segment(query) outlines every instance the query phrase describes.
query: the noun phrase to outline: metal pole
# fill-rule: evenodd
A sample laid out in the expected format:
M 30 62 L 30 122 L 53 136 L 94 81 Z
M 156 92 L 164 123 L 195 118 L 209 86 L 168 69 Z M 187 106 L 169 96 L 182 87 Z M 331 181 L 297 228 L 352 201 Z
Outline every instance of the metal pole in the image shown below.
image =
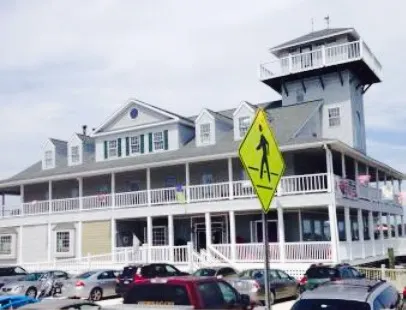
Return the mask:
M 265 307 L 267 310 L 271 310 L 270 298 L 269 293 L 270 293 L 269 282 L 269 251 L 268 236 L 267 213 L 263 212 L 262 216 L 263 226 L 263 232 L 264 252 L 264 256 L 265 260 L 264 265 L 264 274 L 265 280 L 264 278 L 265 288 Z

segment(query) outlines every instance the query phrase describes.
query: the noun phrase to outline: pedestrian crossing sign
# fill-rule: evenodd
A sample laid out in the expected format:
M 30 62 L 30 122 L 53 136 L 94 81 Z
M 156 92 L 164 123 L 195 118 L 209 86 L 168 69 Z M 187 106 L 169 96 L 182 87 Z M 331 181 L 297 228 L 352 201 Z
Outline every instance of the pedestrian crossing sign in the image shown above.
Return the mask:
M 285 171 L 285 163 L 272 129 L 269 124 L 267 114 L 263 109 L 258 109 L 254 119 L 239 148 L 239 156 L 245 170 L 249 177 L 262 206 L 263 212 L 268 213 L 279 182 Z

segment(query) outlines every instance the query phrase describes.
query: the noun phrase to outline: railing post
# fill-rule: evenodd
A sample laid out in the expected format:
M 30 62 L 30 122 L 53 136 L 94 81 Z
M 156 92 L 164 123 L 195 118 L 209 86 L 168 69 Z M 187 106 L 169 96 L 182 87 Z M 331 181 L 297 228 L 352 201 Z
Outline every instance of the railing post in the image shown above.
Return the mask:
M 168 215 L 168 236 L 169 254 L 169 258 L 170 262 L 174 263 L 174 250 L 175 252 L 174 243 L 174 222 L 173 215 Z
M 277 208 L 278 226 L 279 250 L 280 258 L 280 262 L 285 262 L 285 243 L 284 224 L 283 207 L 279 204 Z M 267 248 L 268 252 L 270 251 L 270 247 Z
M 233 181 L 233 174 L 232 157 L 228 158 L 228 169 L 229 187 L 229 198 L 230 200 L 234 199 Z
M 233 211 L 229 211 L 229 218 L 230 232 L 230 236 L 231 254 L 231 261 L 235 262 L 236 260 L 236 233 L 235 216 L 235 212 Z
M 187 253 L 189 269 L 190 273 L 194 272 L 193 271 L 193 245 L 191 241 L 190 241 L 188 242 L 187 243 Z

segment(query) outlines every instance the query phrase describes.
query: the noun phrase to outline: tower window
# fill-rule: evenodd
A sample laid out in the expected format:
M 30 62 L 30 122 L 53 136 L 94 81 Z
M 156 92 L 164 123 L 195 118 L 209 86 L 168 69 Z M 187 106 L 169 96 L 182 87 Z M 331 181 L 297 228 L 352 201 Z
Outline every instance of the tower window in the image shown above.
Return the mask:
M 340 119 L 341 121 L 340 112 L 340 108 L 338 107 L 334 107 L 336 108 L 329 108 L 328 111 L 329 123 L 329 127 L 333 127 L 340 126 Z

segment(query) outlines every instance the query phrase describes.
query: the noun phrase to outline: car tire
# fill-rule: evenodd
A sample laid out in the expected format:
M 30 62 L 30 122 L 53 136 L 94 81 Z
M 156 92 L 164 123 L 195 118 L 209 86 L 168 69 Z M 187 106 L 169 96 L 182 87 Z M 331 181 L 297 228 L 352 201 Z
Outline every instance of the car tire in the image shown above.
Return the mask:
M 28 288 L 25 294 L 27 297 L 36 298 L 37 294 L 37 290 L 33 287 L 29 287 L 31 288 Z
M 275 295 L 274 291 L 270 291 L 269 297 L 270 305 L 273 305 L 275 302 Z
M 99 288 L 93 288 L 89 295 L 89 300 L 94 301 L 100 301 L 102 299 L 103 295 L 102 290 Z

